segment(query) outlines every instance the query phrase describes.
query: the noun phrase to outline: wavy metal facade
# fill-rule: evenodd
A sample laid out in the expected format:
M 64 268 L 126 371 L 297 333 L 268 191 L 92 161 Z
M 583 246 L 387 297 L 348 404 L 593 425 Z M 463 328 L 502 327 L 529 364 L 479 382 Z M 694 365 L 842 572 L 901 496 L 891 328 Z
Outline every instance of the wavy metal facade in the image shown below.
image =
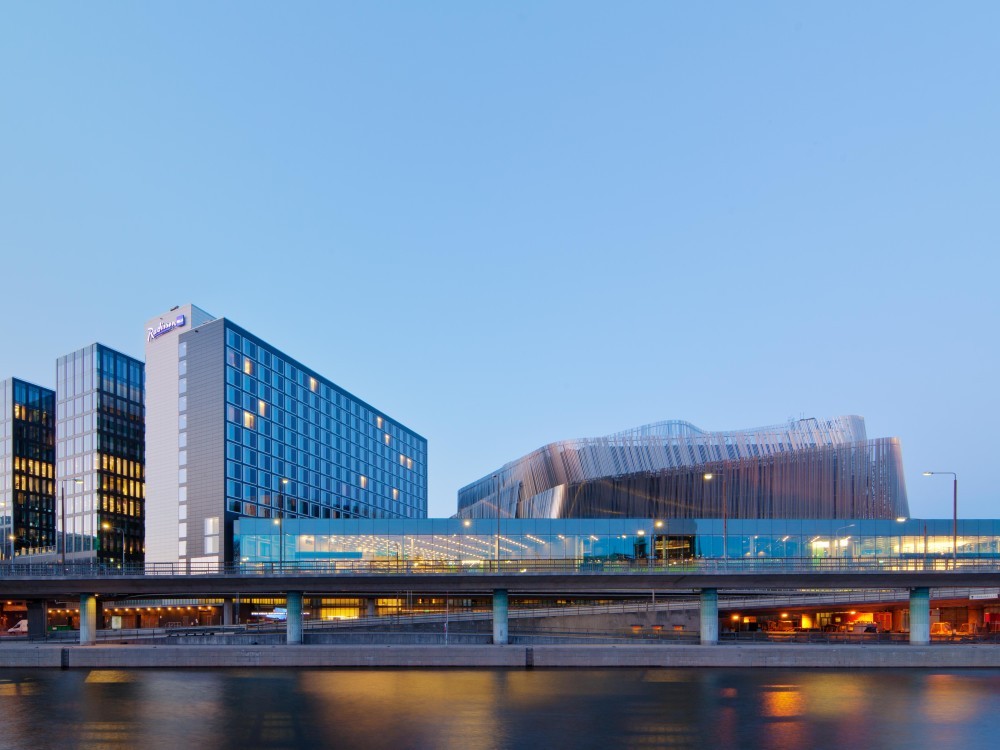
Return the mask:
M 556 442 L 543 447 L 458 490 L 458 517 L 583 518 L 620 517 L 708 518 L 895 518 L 909 515 L 899 439 L 895 438 L 867 439 L 863 417 L 845 416 L 827 420 L 799 419 L 780 425 L 728 432 L 708 432 L 682 421 L 659 422 L 603 437 Z

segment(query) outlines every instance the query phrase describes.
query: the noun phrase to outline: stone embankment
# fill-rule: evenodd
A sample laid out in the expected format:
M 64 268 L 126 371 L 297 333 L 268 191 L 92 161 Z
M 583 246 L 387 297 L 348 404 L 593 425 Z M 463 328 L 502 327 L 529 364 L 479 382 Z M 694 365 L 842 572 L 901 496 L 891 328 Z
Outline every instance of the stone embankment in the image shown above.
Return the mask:
M 454 645 L 380 645 L 358 646 L 313 645 L 301 646 L 275 645 L 99 645 L 91 646 L 21 643 L 0 645 L 0 668 L 52 668 L 75 669 L 299 667 L 356 668 L 676 668 L 700 667 L 751 668 L 1000 668 L 1000 646 L 976 644 L 915 646 L 907 645 L 727 645 L 711 646 L 667 645 L 539 645 L 532 646 Z

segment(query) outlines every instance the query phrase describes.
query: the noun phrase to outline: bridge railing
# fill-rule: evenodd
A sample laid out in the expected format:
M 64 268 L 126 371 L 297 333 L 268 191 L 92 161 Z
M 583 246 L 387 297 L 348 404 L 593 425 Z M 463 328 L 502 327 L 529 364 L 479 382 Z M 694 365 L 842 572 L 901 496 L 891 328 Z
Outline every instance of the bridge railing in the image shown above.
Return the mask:
M 564 559 L 512 559 L 467 561 L 418 559 L 359 560 L 217 563 L 149 563 L 120 566 L 85 563 L 39 563 L 7 562 L 0 564 L 0 577 L 11 579 L 24 578 L 92 578 L 220 575 L 253 577 L 268 576 L 320 576 L 353 575 L 383 576 L 470 575 L 529 575 L 549 574 L 572 575 L 737 575 L 827 573 L 885 574 L 922 572 L 979 573 L 1000 573 L 1000 559 L 986 556 L 980 558 L 961 557 L 957 560 L 938 558 L 925 559 L 905 558 L 779 558 L 695 559 L 684 561 L 637 560 L 592 558 Z

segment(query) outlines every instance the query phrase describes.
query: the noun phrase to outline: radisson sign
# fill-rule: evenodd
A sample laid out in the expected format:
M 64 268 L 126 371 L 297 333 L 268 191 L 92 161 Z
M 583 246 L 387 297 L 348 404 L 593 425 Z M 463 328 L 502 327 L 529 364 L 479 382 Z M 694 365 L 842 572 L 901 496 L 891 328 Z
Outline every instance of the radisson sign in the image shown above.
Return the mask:
M 167 322 L 161 321 L 155 328 L 150 326 L 147 330 L 147 343 L 170 331 L 185 325 L 186 320 L 184 315 L 178 315 L 175 320 Z

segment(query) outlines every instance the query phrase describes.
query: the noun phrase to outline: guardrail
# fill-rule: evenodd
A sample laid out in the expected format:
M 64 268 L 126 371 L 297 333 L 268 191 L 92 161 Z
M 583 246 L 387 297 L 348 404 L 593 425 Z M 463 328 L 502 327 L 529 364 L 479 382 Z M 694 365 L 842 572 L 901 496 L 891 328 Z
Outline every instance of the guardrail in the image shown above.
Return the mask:
M 421 575 L 531 575 L 535 574 L 588 575 L 704 575 L 844 573 L 878 574 L 923 572 L 972 573 L 1000 573 L 1000 558 L 985 557 L 950 559 L 913 559 L 883 558 L 874 559 L 832 558 L 702 559 L 678 562 L 635 560 L 573 559 L 511 559 L 475 561 L 441 560 L 366 560 L 219 563 L 149 563 L 120 566 L 86 563 L 39 563 L 7 562 L 0 565 L 0 576 L 7 578 L 96 578 L 219 575 L 248 577 L 261 576 L 323 576 L 360 574 L 378 576 Z

